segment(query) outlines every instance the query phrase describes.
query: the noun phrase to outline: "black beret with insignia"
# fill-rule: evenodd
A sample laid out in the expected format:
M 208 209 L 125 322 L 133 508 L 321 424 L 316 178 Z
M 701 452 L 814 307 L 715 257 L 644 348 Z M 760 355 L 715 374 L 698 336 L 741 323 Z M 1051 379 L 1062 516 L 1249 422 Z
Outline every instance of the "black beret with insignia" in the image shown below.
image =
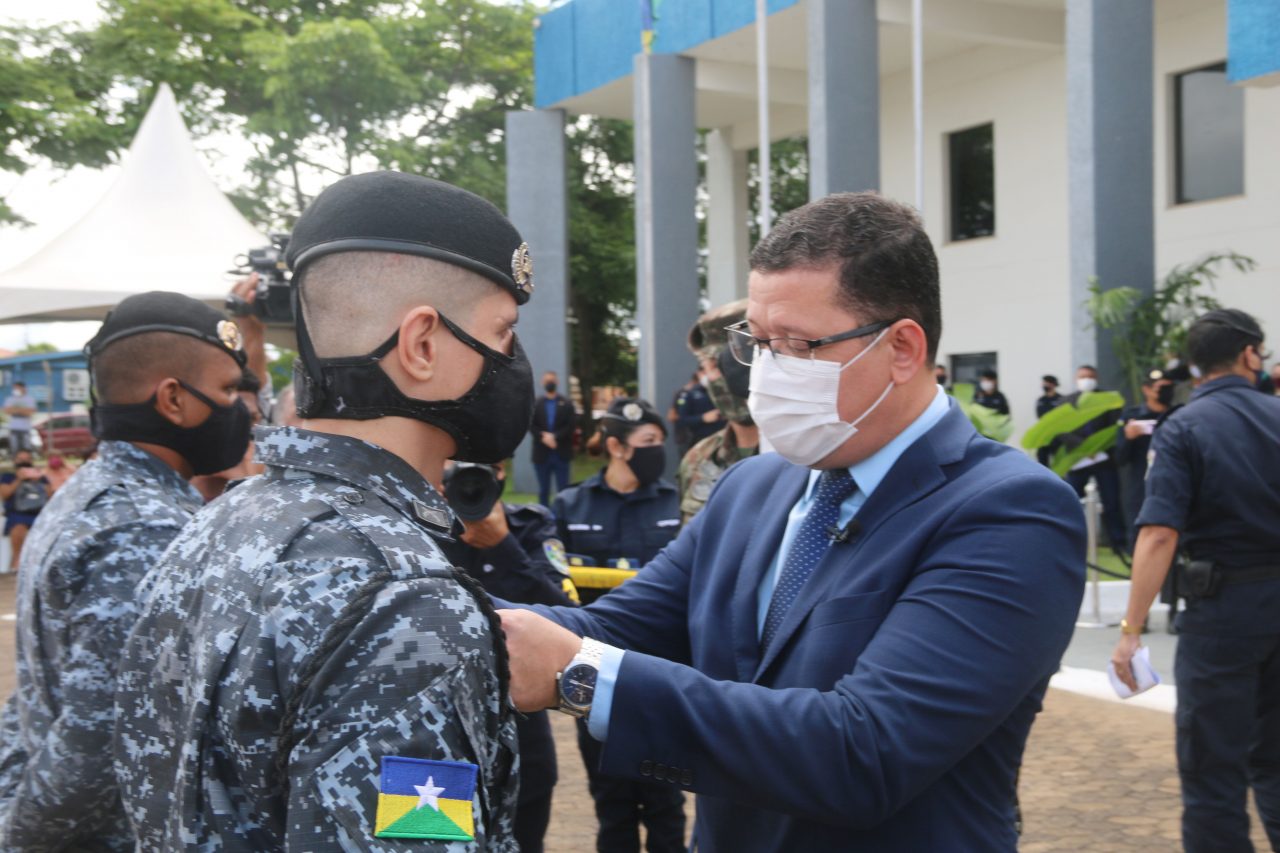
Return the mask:
M 447 262 L 478 273 L 512 293 L 519 305 L 527 302 L 533 290 L 532 265 L 528 248 L 514 226 L 495 206 L 475 194 L 443 182 L 401 172 L 383 171 L 345 177 L 321 192 L 298 219 L 288 245 L 286 260 L 296 276 L 314 260 L 329 254 L 352 251 L 381 251 L 417 255 Z
M 96 335 L 86 344 L 85 355 L 93 359 L 106 347 L 117 341 L 140 334 L 162 332 L 186 335 L 203 341 L 225 352 L 243 367 L 247 363 L 239 327 L 221 312 L 193 298 L 173 292 L 153 291 L 127 297 L 108 313 Z
M 667 432 L 666 425 L 662 417 L 652 404 L 642 398 L 618 397 L 611 401 L 606 412 L 601 419 L 600 428 L 606 434 L 622 439 L 644 423 L 652 423 L 660 428 L 665 436 Z

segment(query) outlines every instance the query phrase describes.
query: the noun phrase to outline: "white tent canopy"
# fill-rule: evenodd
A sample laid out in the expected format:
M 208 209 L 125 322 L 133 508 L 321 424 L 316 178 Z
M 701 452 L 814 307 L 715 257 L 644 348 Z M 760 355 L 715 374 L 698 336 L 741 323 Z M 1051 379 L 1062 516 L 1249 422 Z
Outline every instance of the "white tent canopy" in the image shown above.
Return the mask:
M 214 183 L 193 144 L 168 85 L 162 83 L 124 161 L 120 175 L 107 193 L 85 216 L 27 260 L 0 274 L 0 323 L 101 319 L 111 307 L 130 294 L 154 290 L 176 291 L 219 304 L 230 286 L 229 271 L 236 257 L 268 240 L 247 222 Z

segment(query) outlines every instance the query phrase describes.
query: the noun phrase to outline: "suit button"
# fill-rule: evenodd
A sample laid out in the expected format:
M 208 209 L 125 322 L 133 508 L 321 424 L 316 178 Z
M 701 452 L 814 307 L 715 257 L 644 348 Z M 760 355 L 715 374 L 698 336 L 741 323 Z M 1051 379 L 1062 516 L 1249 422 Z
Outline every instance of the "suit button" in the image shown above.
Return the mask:
M 653 763 L 649 760 L 645 760 L 640 763 L 639 770 L 640 774 L 644 776 L 648 776 L 652 775 L 653 767 Z
M 677 783 L 679 779 L 679 769 L 672 767 L 668 769 L 666 780 L 671 783 Z
M 691 770 L 686 769 L 681 773 L 680 783 L 687 787 L 692 785 L 693 781 L 693 775 Z
M 663 779 L 666 772 L 666 765 L 657 762 L 654 766 L 654 777 L 659 780 Z

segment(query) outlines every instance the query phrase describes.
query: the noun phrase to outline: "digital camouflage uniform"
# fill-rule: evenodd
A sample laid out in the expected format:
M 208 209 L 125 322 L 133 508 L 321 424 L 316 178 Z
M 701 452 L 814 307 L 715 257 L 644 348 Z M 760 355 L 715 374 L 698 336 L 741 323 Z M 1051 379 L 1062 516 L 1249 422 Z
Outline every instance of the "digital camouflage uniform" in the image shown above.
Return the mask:
M 0 850 L 133 850 L 132 836 L 121 805 L 110 756 L 116 671 L 120 651 L 137 615 L 135 596 L 137 585 L 202 501 L 199 496 L 168 464 L 126 442 L 106 441 L 99 446 L 99 458 L 85 465 L 52 498 L 39 517 L 25 546 L 19 576 L 17 640 L 17 689 L 4 708 L 0 760 Z
M 512 824 L 517 794 L 515 725 L 503 704 L 491 623 L 431 538 L 448 532 L 453 519 L 443 499 L 400 457 L 356 439 L 291 428 L 259 429 L 257 450 L 267 472 L 231 490 L 192 521 L 145 583 L 144 611 L 127 645 L 121 670 L 115 755 L 125 803 L 143 850 L 314 851 L 347 850 L 514 850 Z M 473 805 L 475 841 L 428 842 L 373 837 L 383 757 L 457 761 L 479 766 Z
M 681 498 L 680 506 L 683 524 L 687 524 L 705 504 L 720 476 L 732 465 L 757 453 L 758 448 L 738 448 L 736 435 L 730 427 L 725 428 L 695 444 L 684 457 L 678 471 L 678 481 Z
M 747 371 L 745 367 L 736 364 L 728 352 L 728 334 L 724 328 L 745 319 L 747 299 L 718 306 L 701 315 L 689 331 L 688 348 L 699 360 L 716 362 L 722 375 L 709 381 L 707 390 L 716 407 L 729 422 L 752 426 L 744 389 L 735 394 L 725 376 L 725 370 Z M 687 524 L 705 504 L 716 482 L 728 467 L 757 453 L 758 447 L 740 448 L 732 425 L 727 426 L 693 445 L 682 459 L 677 475 L 680 492 L 682 524 Z

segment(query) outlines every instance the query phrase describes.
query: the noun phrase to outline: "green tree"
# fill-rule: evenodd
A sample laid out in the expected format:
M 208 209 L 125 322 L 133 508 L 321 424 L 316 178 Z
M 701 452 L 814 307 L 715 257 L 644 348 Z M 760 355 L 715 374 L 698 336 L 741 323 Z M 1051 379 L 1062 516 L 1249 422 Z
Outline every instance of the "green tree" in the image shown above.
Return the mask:
M 505 198 L 504 116 L 531 102 L 533 3 L 470 0 L 103 0 L 104 21 L 91 28 L 14 29 L 9 60 L 0 60 L 0 93 L 34 105 L 14 119 L 3 151 L 19 165 L 38 163 L 102 165 L 115 159 L 134 134 L 159 81 L 170 83 L 196 138 L 218 131 L 241 134 L 253 147 L 243 181 L 230 195 L 241 211 L 264 230 L 287 230 L 317 189 L 350 172 L 393 167 L 462 185 L 503 206 Z M 585 386 L 634 382 L 636 354 L 628 336 L 633 329 L 635 271 L 631 124 L 585 119 L 574 121 L 566 134 L 570 167 L 571 313 L 574 369 Z
M 1086 307 L 1094 325 L 1112 331 L 1113 348 L 1124 372 L 1133 399 L 1141 399 L 1141 382 L 1146 373 L 1163 365 L 1168 355 L 1179 354 L 1185 357 L 1186 332 L 1196 316 L 1223 306 L 1211 292 L 1224 268 L 1232 268 L 1241 273 L 1252 271 L 1256 266 L 1254 259 L 1232 252 L 1210 254 L 1192 263 L 1176 266 L 1157 284 L 1153 293 L 1147 296 L 1133 287 L 1104 288 L 1096 278 L 1092 279 Z
M 18 355 L 25 355 L 51 353 L 60 352 L 59 348 L 51 343 L 45 342 L 40 342 L 25 346 L 18 351 Z

